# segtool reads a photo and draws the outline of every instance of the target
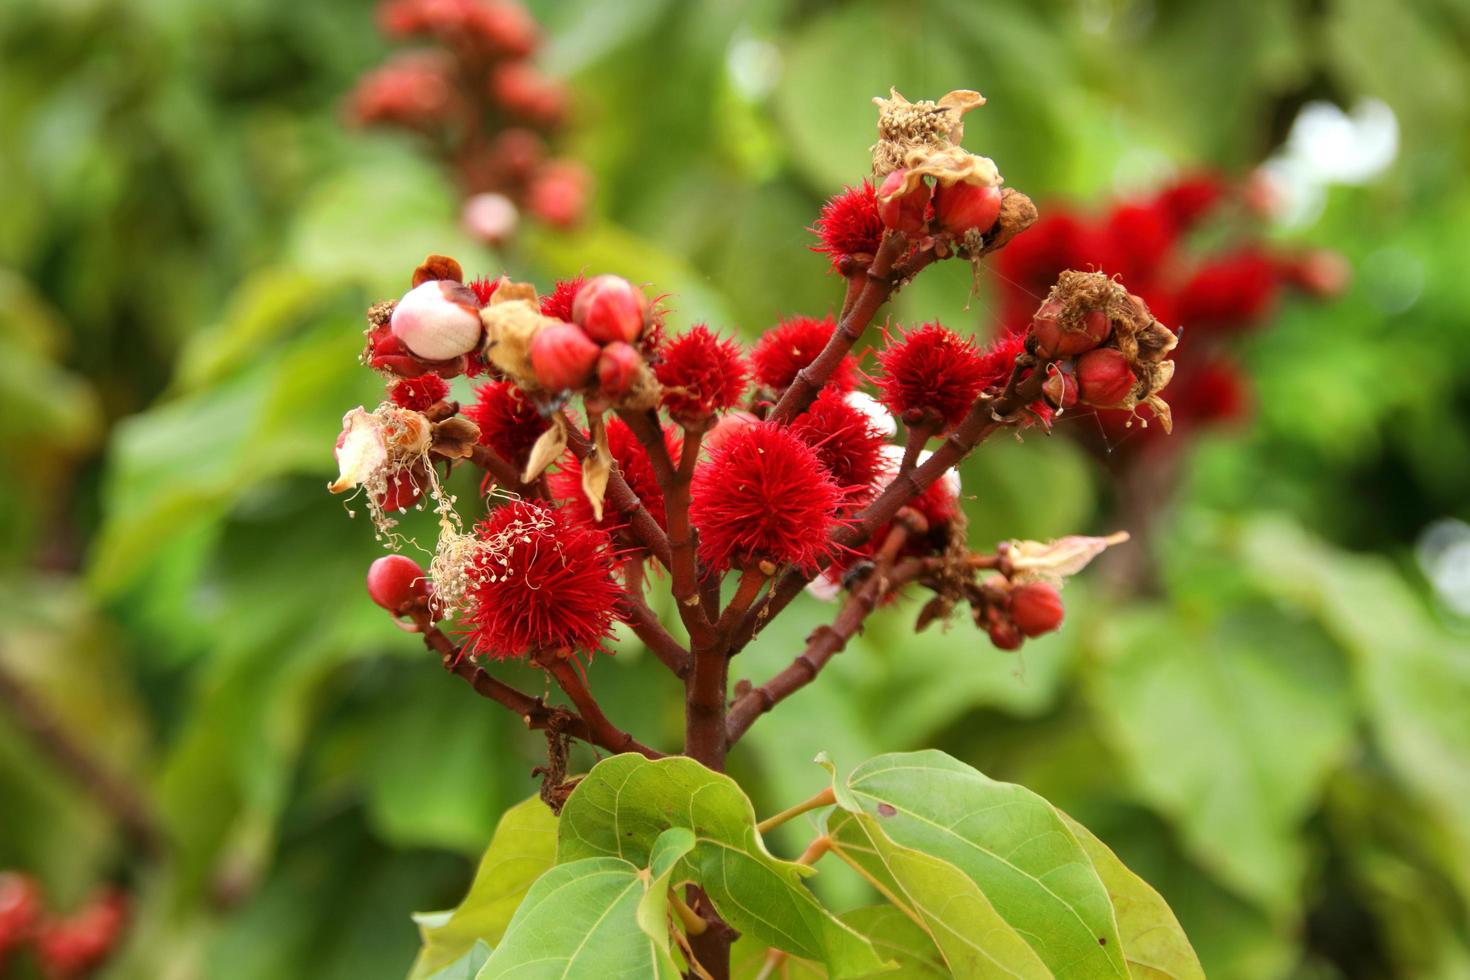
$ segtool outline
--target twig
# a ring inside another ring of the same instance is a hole
[[[46,705],[29,690],[22,680],[0,664],[0,700],[18,727],[28,735],[36,748],[70,776],[112,819],[143,856],[151,859],[160,857],[166,849],[165,834],[148,804],[125,782],[115,776],[72,735]]]
[[[586,685],[584,678],[573,662],[570,650],[545,651],[532,659],[548,671],[573,703],[586,726],[592,743],[614,752],[636,752],[650,759],[664,758],[664,754],[640,743],[631,734],[620,729],[608,719]]]
[[[764,834],[796,817],[815,809],[835,804],[835,793],[832,787],[828,787],[806,800],[776,814],[757,824],[757,831]]]
[[[605,501],[627,520],[629,529],[642,545],[666,568],[671,564],[669,540],[662,529],[627,483],[619,468],[614,464],[607,485]],[[594,451],[591,442],[570,419],[565,419],[568,445],[579,459],[585,460]]]
[[[624,601],[626,608],[625,620],[644,644],[679,678],[686,678],[692,667],[691,653],[669,633],[641,595],[630,588],[625,594]]]

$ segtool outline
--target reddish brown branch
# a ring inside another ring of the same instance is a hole
[[[662,757],[659,753],[640,745],[609,724],[606,729],[597,728],[589,721],[567,709],[546,704],[542,697],[529,695],[491,676],[435,625],[426,608],[421,604],[403,610],[416,624],[426,646],[441,656],[445,669],[464,680],[479,695],[496,702],[520,716],[529,729],[555,731],[615,752],[637,751],[651,758]],[[597,714],[604,724],[608,721],[598,710]]]
[[[31,692],[22,680],[0,665],[0,701],[14,722],[30,739],[33,745],[76,782],[108,815],[143,856],[150,858],[159,857],[165,849],[165,835],[149,805],[129,784],[118,778],[73,736],[45,704]]]
[[[669,633],[641,595],[634,593],[630,586],[624,597],[625,620],[644,644],[681,680],[687,677],[692,667],[691,653]]]
[[[473,450],[471,461],[494,477],[496,481],[507,489],[523,497],[531,495],[531,489],[521,479],[518,469],[490,448],[482,445],[476,445]]]
[[[573,703],[587,728],[590,742],[615,753],[636,752],[650,759],[664,758],[663,754],[640,743],[630,734],[618,728],[606,716],[586,685],[584,677],[572,660],[570,651],[546,651],[534,661],[548,671]]]

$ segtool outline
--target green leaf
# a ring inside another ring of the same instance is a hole
[[[675,861],[658,877],[622,858],[590,857],[555,866],[537,880],[512,919],[504,937],[478,975],[478,980],[512,977],[521,980],[540,978],[603,980],[608,976],[677,979],[681,974],[667,950],[667,926],[662,944],[643,929],[651,895],[666,896]]]
[[[499,943],[516,909],[539,876],[555,863],[557,819],[540,799],[532,797],[511,808],[501,817],[466,897],[457,908],[449,912],[416,914],[424,944],[410,974],[410,980],[428,977],[464,955],[482,940],[493,945]]]
[[[1058,813],[1089,856],[1111,899],[1131,977],[1138,980],[1204,980],[1204,974],[1197,956],[1173,913],[1157,891],[1126,867],[1110,849],[1082,825],[1064,813]]]
[[[905,913],[889,904],[859,908],[842,914],[838,917],[871,940],[881,954],[895,962],[898,969],[880,974],[888,980],[920,980],[924,978],[948,978],[952,975],[929,935]]]
[[[871,817],[875,837],[949,864],[975,883],[1002,918],[1029,943],[1046,967],[1058,978],[1128,977],[1118,930],[1107,891],[1084,850],[1052,805],[1023,787],[994,781],[942,752],[932,751],[884,755],[864,763],[836,785],[838,804],[847,811]],[[933,863],[914,873],[939,875],[939,866]]]
[[[829,818],[828,833],[839,856],[860,870],[903,915],[912,915],[922,923],[917,947],[906,941],[907,949],[935,947],[950,971],[939,975],[964,977],[1003,976],[1049,980],[1051,972],[1023,937],[1000,915],[976,882],[946,860],[892,843],[879,826],[879,817],[838,809]]]
[[[490,956],[492,951],[491,946],[482,940],[477,940],[472,948],[461,957],[429,976],[426,980],[473,980]]]
[[[1118,613],[1102,636],[1102,661],[1089,688],[1092,706],[1141,794],[1176,825],[1188,850],[1226,884],[1277,914],[1294,903],[1305,859],[1299,840],[1299,826],[1320,793],[1322,781],[1352,743],[1352,718],[1347,676],[1340,654],[1319,629],[1261,606],[1238,610],[1216,625],[1153,610]]]
[[[683,756],[651,761],[634,753],[604,759],[581,781],[563,809],[559,827],[558,862],[576,861],[599,856],[615,856],[642,867],[649,864],[652,849],[661,834],[673,826],[692,829],[698,843],[682,861],[676,880],[689,879],[704,887],[721,916],[739,931],[795,955],[824,962],[834,977],[858,977],[884,965],[869,942],[826,911],[800,882],[812,869],[771,857],[756,830],[753,806],[733,780]]]

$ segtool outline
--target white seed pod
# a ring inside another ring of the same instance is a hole
[[[428,361],[445,361],[468,353],[479,347],[482,330],[478,303],[473,293],[461,283],[450,280],[429,280],[407,292],[394,308],[391,321],[391,332],[415,355]]]

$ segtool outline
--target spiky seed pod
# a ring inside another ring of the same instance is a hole
[[[615,553],[608,534],[575,519],[564,510],[536,501],[512,501],[496,509],[475,527],[475,550],[466,570],[467,640],[470,651],[496,659],[523,657],[537,650],[569,648],[585,652],[601,651],[610,634],[621,589],[614,578]]]
[[[779,322],[776,326],[765,332],[752,351],[751,359],[757,381],[767,390],[777,393],[784,391],[800,370],[810,364],[823,350],[836,329],[836,321],[830,316],[820,319],[804,316],[794,316]],[[841,362],[830,383],[842,390],[851,390],[857,383],[857,362],[849,355]]]
[[[822,464],[815,450],[786,428],[762,421],[733,431],[712,453],[709,461],[696,470],[691,487],[690,517],[700,533],[699,556],[711,568],[726,569],[763,561],[812,569],[829,549],[828,537],[847,498]]]
[[[427,374],[416,377],[400,380],[392,385],[389,391],[390,397],[394,403],[403,408],[421,412],[437,402],[443,400],[449,394],[449,386],[446,381],[437,375]]]
[[[685,424],[702,422],[714,414],[734,407],[745,390],[749,371],[737,342],[732,339],[721,339],[703,324],[697,324],[685,333],[667,342],[661,353],[662,361],[655,367],[655,374],[663,390],[661,401],[673,419]]]
[[[865,180],[856,186],[846,188],[823,205],[820,216],[811,229],[820,239],[820,244],[810,247],[815,251],[827,254],[835,270],[844,259],[860,256],[872,256],[879,248],[884,228],[878,210],[876,191],[871,183]]]
[[[524,469],[532,447],[543,432],[549,428],[549,423],[518,387],[508,381],[494,381],[476,388],[476,403],[465,408],[462,414],[480,428],[479,441],[518,469]]]
[[[927,323],[894,338],[887,338],[887,344],[877,357],[882,373],[877,381],[884,404],[896,415],[912,419],[937,418],[946,429],[960,422],[988,381],[985,356],[972,339],[961,337],[937,323]]]
[[[851,494],[853,503],[863,503],[876,493],[875,484],[886,468],[883,448],[887,443],[887,436],[863,410],[853,405],[848,395],[826,388],[805,412],[792,421],[790,430],[814,449],[823,465],[838,485]]]
[[[609,418],[606,427],[609,451],[625,481],[661,527],[666,526],[664,497],[645,449],[622,419]],[[610,532],[622,528],[625,518],[611,507],[605,507],[601,522],[597,520],[583,490],[582,464],[575,456],[569,453],[561,468],[549,477],[553,495],[560,500],[571,517]],[[664,429],[664,439],[671,458],[677,461],[681,450],[681,442],[672,426]]]
[[[577,295],[586,283],[586,279],[579,275],[569,279],[555,281],[552,292],[540,299],[540,311],[542,315],[567,322],[572,321],[572,309]]]

